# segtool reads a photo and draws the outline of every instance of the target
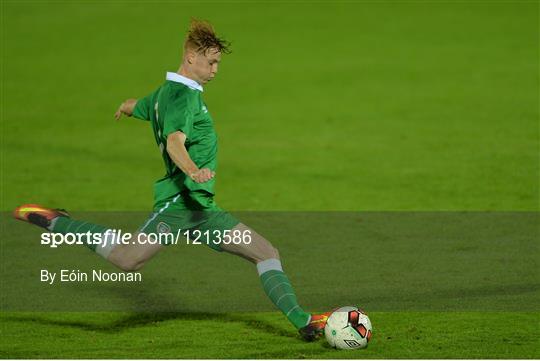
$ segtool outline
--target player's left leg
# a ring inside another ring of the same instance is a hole
[[[312,315],[302,309],[298,302],[295,292],[288,277],[283,270],[278,250],[266,239],[255,231],[244,224],[240,223],[232,229],[231,234],[239,234],[242,241],[237,244],[222,244],[220,248],[224,251],[237,255],[248,260],[256,265],[264,291],[271,300],[286,316],[293,325],[297,328],[304,339],[311,341],[318,337],[322,333],[328,317],[329,313]],[[247,239],[246,235],[249,235],[249,243]]]
[[[85,235],[101,233],[103,241],[99,244],[88,242],[83,243],[90,249],[124,271],[133,271],[138,270],[163,247],[159,244],[146,243],[146,234],[135,233],[135,238],[138,242],[134,244],[120,244],[114,238],[116,234],[107,231],[111,228],[85,221],[72,219],[67,212],[63,210],[53,209],[34,204],[27,204],[16,208],[14,212],[14,218],[36,225],[55,233],[67,234],[69,233]]]

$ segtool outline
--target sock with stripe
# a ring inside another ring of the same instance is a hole
[[[48,228],[51,232],[65,234],[69,233],[78,234],[86,234],[87,232],[94,233],[104,233],[110,228],[84,221],[76,220],[69,217],[60,216],[52,220],[51,224]],[[107,237],[106,242],[102,245],[84,242],[85,246],[104,257],[107,258],[114,245],[111,241],[113,237]]]
[[[304,311],[299,305],[293,288],[286,274],[283,272],[280,260],[276,259],[268,259],[257,264],[257,268],[262,284],[264,291],[271,300],[286,316],[291,323],[298,329],[302,328],[308,324],[310,320],[310,314]]]

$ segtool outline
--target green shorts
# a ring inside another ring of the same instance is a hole
[[[160,237],[161,243],[165,245],[185,243],[194,244],[205,244],[217,251],[222,251],[220,245],[224,235],[240,223],[236,218],[229,213],[219,208],[215,203],[211,194],[203,191],[191,192],[187,191],[179,194],[165,201],[159,203],[154,207],[154,211],[139,230],[139,232],[149,234],[166,234],[171,237]]]

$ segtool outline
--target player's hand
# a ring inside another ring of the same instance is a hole
[[[191,179],[197,183],[202,183],[206,182],[210,180],[215,176],[215,172],[207,168],[203,168],[194,173],[190,174]]]
[[[116,120],[120,120],[121,116],[122,118],[122,113],[123,115],[121,108],[122,110],[122,105],[120,105],[120,106],[116,112],[115,112],[114,116]]]
[[[121,109],[121,105],[120,108],[115,112],[114,116],[117,121],[121,118],[122,114]]]
[[[116,120],[122,119],[121,118],[124,113],[127,116],[132,116],[137,100],[135,99],[128,99],[121,104],[118,109],[115,113],[114,116]]]

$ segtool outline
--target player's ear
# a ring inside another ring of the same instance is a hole
[[[195,53],[192,49],[188,49],[186,52],[186,60],[188,63],[189,64],[193,64],[195,60]]]

